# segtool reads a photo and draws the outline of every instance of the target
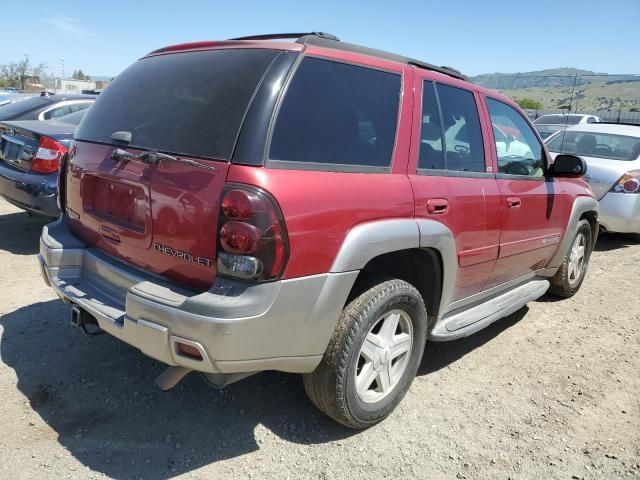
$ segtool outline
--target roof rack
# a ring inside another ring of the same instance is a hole
[[[459,71],[453,68],[444,66],[438,66],[408,57],[380,50],[354,44],[333,40],[328,38],[311,35],[307,35],[299,38],[296,42],[311,45],[318,46],[363,54],[390,60],[405,64],[416,66],[416,67],[441,73],[455,78],[468,81],[468,78]]]
[[[332,34],[324,32],[311,32],[307,33],[291,33],[269,34],[241,37],[230,39],[233,40],[263,40],[286,39],[296,38],[296,42],[305,45],[311,45],[358,53],[390,60],[424,69],[433,71],[447,75],[462,80],[469,81],[469,78],[456,69],[445,66],[437,66],[415,59],[384,51],[367,47],[340,41],[338,37]]]
[[[336,41],[340,41],[339,38],[334,35],[324,32],[310,32],[306,33],[289,33],[267,34],[240,37],[229,39],[232,40],[266,40],[285,39],[289,39],[294,38],[299,39],[303,37],[312,36]]]

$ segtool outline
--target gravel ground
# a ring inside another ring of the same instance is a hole
[[[571,300],[558,301],[545,297],[470,338],[446,344],[429,344],[419,375],[398,410],[383,423],[359,434],[345,429],[319,414],[306,398],[299,376],[265,372],[218,392],[192,374],[173,390],[163,393],[151,382],[163,367],[136,350],[108,336],[87,339],[68,325],[68,309],[42,282],[36,260],[39,232],[44,222],[0,202],[0,356],[0,479],[99,478],[304,478],[333,479],[351,478],[607,479],[640,477],[640,300],[640,240],[623,236],[601,237],[582,290]]]

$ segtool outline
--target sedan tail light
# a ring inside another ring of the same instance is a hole
[[[43,136],[40,140],[39,147],[31,163],[31,170],[36,172],[47,173],[53,173],[58,171],[60,160],[64,154],[66,154],[68,150],[65,146],[54,140],[48,137]]]
[[[244,185],[230,185],[223,191],[219,216],[218,233],[218,274],[252,281],[266,281],[278,279],[284,270],[288,253],[288,242],[282,214],[275,200],[268,194],[262,190]]]
[[[640,170],[634,170],[626,173],[615,183],[610,192],[621,193],[640,193]]]

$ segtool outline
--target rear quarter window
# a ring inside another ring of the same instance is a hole
[[[394,148],[400,98],[401,78],[399,74],[306,56],[302,61],[289,86],[277,117],[269,150],[270,166],[279,166],[340,170],[347,166],[358,168],[378,167],[389,168]]]
[[[179,53],[149,57],[138,61],[118,76],[114,82],[100,95],[81,123],[75,137],[80,140],[111,144],[111,133],[118,131],[129,131],[132,135],[130,146],[198,157],[229,160],[244,116],[253,94],[266,70],[278,54],[277,50],[255,49],[229,49]]]

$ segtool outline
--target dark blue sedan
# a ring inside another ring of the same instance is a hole
[[[52,217],[56,217],[60,214],[56,199],[59,161],[66,155],[76,129],[87,110],[82,110],[77,112],[48,121],[27,120],[19,121],[5,121],[0,124],[0,197],[21,208],[30,212]]]

